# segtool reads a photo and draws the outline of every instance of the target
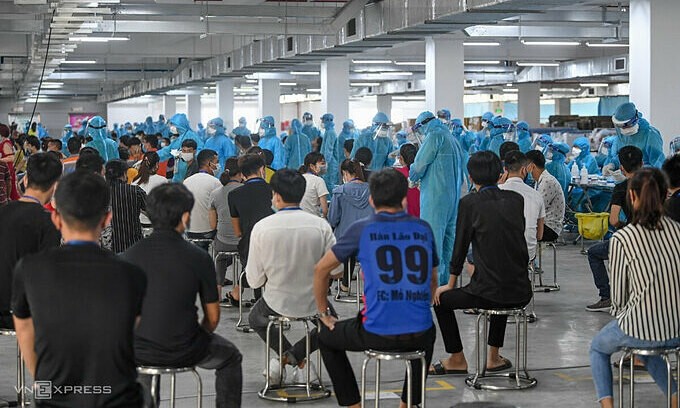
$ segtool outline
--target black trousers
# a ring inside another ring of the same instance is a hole
[[[5,329],[9,329],[14,330],[14,324],[12,316],[12,314],[9,310],[5,312],[0,312],[0,328]]]
[[[555,233],[552,229],[547,226],[544,225],[544,230],[542,238],[539,242],[553,242],[557,240],[559,235]]]
[[[352,256],[345,261],[344,265],[344,269],[342,277],[341,282],[345,287],[348,287],[351,279],[352,274],[355,268],[357,261],[356,257]]]
[[[497,309],[523,307],[528,303],[528,301],[516,304],[502,304],[495,302],[473,295],[467,293],[461,288],[456,288],[443,293],[440,297],[440,304],[435,306],[434,309],[442,335],[447,353],[458,353],[463,351],[463,346],[455,314],[455,310],[460,309],[477,308],[484,309]],[[507,321],[507,316],[500,316],[492,315],[490,319],[488,345],[501,348],[504,343],[504,339]]]
[[[361,397],[354,373],[347,356],[346,351],[361,351],[372,349],[383,351],[404,351],[425,350],[427,366],[431,363],[436,334],[436,330],[434,325],[425,332],[398,336],[381,336],[368,332],[363,327],[360,315],[356,318],[336,322],[334,330],[329,330],[324,324],[320,324],[319,339],[319,346],[325,366],[332,381],[337,400],[340,406],[349,406],[360,403]],[[421,388],[421,366],[420,361],[412,361],[412,404],[420,404]],[[402,393],[402,401],[406,402],[407,383],[405,377]]]

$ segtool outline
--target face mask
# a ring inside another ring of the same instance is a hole
[[[482,129],[486,129],[488,126],[488,121],[482,121]]]
[[[215,135],[217,131],[216,128],[212,127],[208,127],[207,130],[207,134],[211,136]]]
[[[604,156],[608,156],[609,152],[609,149],[606,147],[604,147],[600,149],[600,153]]]
[[[265,135],[265,130],[261,128],[258,133],[259,136],[262,137]]]
[[[552,151],[548,151],[545,156],[546,160],[552,160],[553,158],[553,153]]]
[[[321,175],[326,174],[327,170],[327,165],[319,165],[318,168],[318,174]]]
[[[630,136],[635,134],[638,132],[639,128],[639,124],[634,125],[634,126],[626,128],[617,128],[621,134],[622,135],[626,136]]]
[[[190,219],[187,223],[183,223],[183,224],[185,231],[189,231],[190,229]]]
[[[579,157],[582,152],[582,150],[581,149],[577,147],[573,147],[572,150],[572,155],[575,157]]]
[[[216,163],[215,166],[214,170],[214,174],[218,174],[220,173],[222,169],[220,163]]]
[[[167,144],[164,140],[163,142],[160,142],[160,147],[162,148],[167,146]]]
[[[304,123],[305,126],[312,126],[314,125],[313,120],[306,120]]]
[[[194,157],[194,155],[195,154],[191,153],[182,152],[181,155],[182,160],[183,160],[186,162],[192,161]]]
[[[176,126],[174,125],[170,125],[169,128],[171,134],[178,134],[178,130]]]
[[[512,132],[508,132],[503,134],[504,140],[509,141],[515,140],[514,139],[514,133]]]

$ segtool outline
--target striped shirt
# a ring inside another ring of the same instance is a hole
[[[111,195],[112,219],[112,252],[119,253],[124,251],[138,241],[142,239],[142,230],[139,216],[141,211],[146,209],[146,193],[138,186],[129,185],[120,180],[114,180],[110,182]]]
[[[644,340],[655,341],[666,341],[680,336],[680,225],[667,217],[663,217],[660,230],[649,230],[639,225],[629,225],[616,232],[611,239],[609,252],[612,293],[612,304],[611,313],[615,316],[622,331],[629,336]]]

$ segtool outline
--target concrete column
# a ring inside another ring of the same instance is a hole
[[[321,87],[321,108],[322,114],[331,113],[335,116],[334,122],[339,125],[349,117],[349,60],[342,58],[329,58],[321,63],[320,79]]]
[[[540,84],[538,83],[517,84],[518,91],[518,120],[527,122],[532,127],[538,127],[540,123]]]
[[[386,113],[391,120],[392,118],[391,112],[392,108],[392,96],[390,95],[378,95],[377,98],[377,111]],[[432,112],[435,113],[436,115],[436,112]]]
[[[680,94],[677,90],[680,86],[680,79],[677,75],[677,67],[680,63],[680,56],[677,52],[677,44],[680,40],[680,31],[677,27],[677,18],[680,14],[680,3],[676,0],[630,0],[630,32],[636,34],[630,36],[629,61],[630,99],[649,122],[659,130],[664,140],[664,148],[666,153],[671,140],[680,133],[680,123],[676,120],[677,108],[680,104]]]
[[[426,86],[426,108],[436,115],[438,109],[446,108],[450,110],[453,117],[463,117],[464,113],[464,62],[463,41],[450,39],[428,37],[425,42],[426,48],[426,66],[425,70]]]
[[[259,90],[258,99],[259,117],[269,116],[273,116],[275,120],[277,131],[277,133],[279,128],[280,108],[280,91],[279,80],[269,79],[259,79]]]
[[[162,101],[162,107],[163,113],[167,120],[176,113],[176,97],[173,95],[164,95]]]
[[[218,81],[216,87],[216,101],[218,116],[224,121],[224,125],[227,133],[231,131],[234,127],[233,119],[234,113],[234,103],[233,80],[229,78]]]
[[[555,99],[555,115],[571,115],[571,100],[568,98],[557,98],[559,99]]]
[[[197,130],[197,125],[201,120],[201,97],[200,93],[192,93],[190,94],[186,94],[186,113],[192,129]]]

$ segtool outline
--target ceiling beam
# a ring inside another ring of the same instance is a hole
[[[232,6],[218,5],[208,5],[208,15],[223,17],[277,17],[281,18],[290,17],[321,18],[331,18],[336,12],[338,8],[334,3],[328,4],[315,2],[317,3],[296,3],[285,6],[277,4],[265,4],[253,6],[236,5]],[[116,12],[119,16],[132,16],[136,15],[145,16],[200,16],[205,14],[205,8],[194,4],[128,4],[117,7]]]
[[[317,24],[273,24],[269,22],[265,24],[251,23],[226,23],[212,22],[207,26],[205,22],[192,22],[145,21],[117,20],[114,26],[114,21],[105,21],[98,24],[98,28],[94,29],[95,32],[101,32],[162,34],[166,33],[199,34],[205,33],[207,27],[210,34],[226,34],[247,35],[251,34],[264,35],[324,35],[323,25]]]

